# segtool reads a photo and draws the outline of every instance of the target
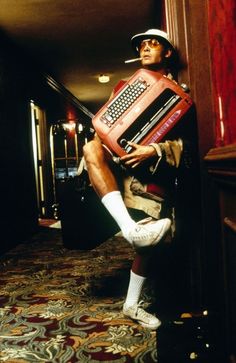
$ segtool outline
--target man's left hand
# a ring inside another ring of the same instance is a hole
[[[134,168],[136,167],[146,160],[156,155],[156,151],[155,151],[154,147],[150,146],[139,145],[135,143],[131,142],[127,143],[132,147],[132,151],[126,155],[122,156],[120,159],[125,165]]]

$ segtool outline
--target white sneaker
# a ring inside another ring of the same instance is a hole
[[[136,248],[153,247],[165,236],[169,229],[171,225],[171,221],[168,217],[157,221],[153,221],[143,225],[143,221],[136,223],[135,227],[128,234],[128,235],[124,237]]]
[[[143,309],[139,306],[141,306],[143,302],[141,300],[141,302],[132,306],[128,306],[128,308],[124,303],[123,308],[123,314],[128,317],[138,322],[142,326],[151,330],[155,330],[161,325],[161,321],[153,315],[149,313],[148,313]]]

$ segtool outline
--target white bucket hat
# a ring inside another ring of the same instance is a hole
[[[142,40],[153,38],[158,39],[162,42],[173,50],[175,50],[175,48],[167,33],[161,30],[157,29],[150,29],[143,33],[142,33],[135,35],[131,38],[131,42],[133,49],[137,52],[139,52],[139,46]]]

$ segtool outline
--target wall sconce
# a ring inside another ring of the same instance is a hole
[[[110,77],[107,75],[101,74],[100,76],[99,74],[98,81],[101,83],[108,83],[110,81]]]

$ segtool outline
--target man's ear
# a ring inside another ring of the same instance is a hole
[[[167,58],[171,57],[172,53],[172,50],[171,49],[167,49],[167,50],[165,54],[166,59]]]

